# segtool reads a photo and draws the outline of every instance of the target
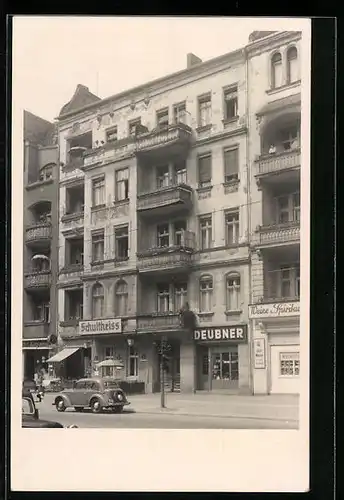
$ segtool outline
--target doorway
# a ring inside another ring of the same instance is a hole
[[[212,369],[211,378],[211,388],[214,390],[219,390],[224,389],[229,390],[238,388],[239,378],[239,371],[238,348],[236,346],[232,348],[218,348],[214,349],[211,355],[211,371]]]

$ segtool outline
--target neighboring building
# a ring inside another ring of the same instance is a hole
[[[60,154],[59,287],[58,298],[59,334],[64,345],[57,359],[64,360],[65,376],[74,377],[98,370],[98,362],[115,359],[123,362],[123,370],[118,372],[109,365],[101,372],[144,381],[148,392],[160,390],[159,352],[156,346],[166,336],[169,348],[166,363],[166,388],[172,390],[190,391],[206,389],[247,392],[251,390],[248,318],[249,288],[249,255],[247,165],[247,112],[244,50],[239,50],[204,63],[190,53],[187,58],[187,69],[114,96],[101,100],[80,84],[71,101],[62,108],[58,121]],[[198,329],[191,333],[180,326],[179,310],[186,301],[197,315]]]
[[[56,309],[57,299],[56,295],[58,231],[58,179],[57,158],[58,154],[55,128],[53,124],[24,110],[24,245],[23,307],[23,376],[32,378],[37,368],[44,367],[47,371],[48,367],[46,362],[53,347],[50,343],[51,335],[56,333]]]
[[[251,161],[250,191],[252,244],[251,297],[250,313],[253,335],[253,359],[252,368],[254,383],[254,393],[298,393],[300,389],[300,317],[300,181],[301,155],[300,130],[301,114],[301,32],[279,32],[256,40],[247,46],[248,61],[249,99],[249,154]]]

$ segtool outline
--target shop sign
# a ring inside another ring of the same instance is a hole
[[[122,326],[120,318],[114,318],[112,319],[97,320],[81,321],[79,323],[79,332],[82,334],[99,334],[118,333],[122,333]]]
[[[270,318],[281,317],[285,317],[296,316],[300,314],[300,302],[277,302],[279,303],[259,304],[249,305],[249,317],[252,319]]]
[[[193,331],[193,339],[197,341],[227,341],[235,343],[242,343],[247,342],[247,325],[239,325],[237,326],[232,326],[220,327],[204,329],[198,329]]]
[[[263,339],[254,339],[253,342],[254,369],[265,369],[266,367],[266,357],[265,340]]]

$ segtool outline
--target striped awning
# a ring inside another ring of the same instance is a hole
[[[47,360],[47,363],[61,362],[62,361],[70,356],[80,349],[79,347],[76,347],[72,348],[66,348],[57,353]]]

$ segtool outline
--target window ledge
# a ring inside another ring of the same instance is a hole
[[[116,200],[116,199],[113,200],[113,204],[116,205],[122,205],[129,204],[129,198],[125,198],[127,199]]]
[[[61,217],[61,222],[65,222],[79,219],[84,218],[84,212],[75,212],[67,214],[66,214]]]
[[[105,260],[102,260],[98,261],[92,261],[91,263],[91,267],[96,266],[103,266],[105,262]]]
[[[225,313],[226,316],[231,316],[238,315],[242,314],[242,309],[237,309],[239,310],[226,310]]]
[[[237,122],[239,120],[239,116],[237,116],[239,115],[235,116],[231,118],[226,118],[222,119],[222,122],[225,127],[227,124],[231,124]]]
[[[223,184],[224,187],[229,187],[234,186],[240,183],[240,181],[239,177],[234,178],[233,176],[233,179],[228,181],[224,181]]]
[[[29,320],[24,322],[24,327],[27,326],[36,326],[45,325],[49,326],[50,324],[51,323],[46,321],[40,320]]]
[[[95,211],[103,209],[106,207],[106,204],[102,204],[98,205],[95,205],[91,207],[91,211]]]
[[[207,312],[201,311],[203,312],[199,312],[195,313],[199,316],[204,317],[209,317],[214,316],[214,312],[211,311]]]
[[[210,186],[200,186],[195,190],[198,192],[204,192],[211,191],[213,187],[213,185],[208,185]]]
[[[266,90],[266,94],[268,95],[272,95],[279,92],[290,88],[294,88],[300,85],[301,81],[302,80],[297,80],[297,81],[283,85],[279,87]]]
[[[199,126],[196,128],[196,132],[199,133],[210,130],[212,128],[213,124],[206,124],[208,125]]]

